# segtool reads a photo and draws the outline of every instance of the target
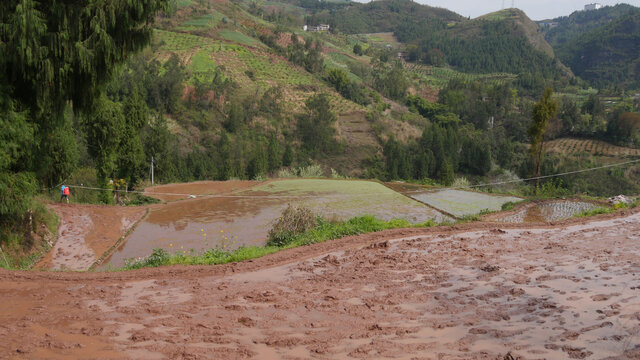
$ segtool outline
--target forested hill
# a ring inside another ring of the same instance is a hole
[[[593,30],[600,28],[618,19],[637,8],[627,4],[619,4],[615,6],[607,6],[597,10],[589,11],[577,11],[568,16],[564,16],[549,20],[544,20],[539,22],[544,28],[546,24],[556,23],[556,25],[548,28],[545,32],[545,38],[553,47],[561,46],[566,43],[574,41],[582,35]]]
[[[337,4],[329,2],[309,0],[300,0],[299,5],[314,13],[306,18],[309,24],[330,24],[332,28],[342,33],[353,34],[384,32],[394,32],[403,24],[407,22],[421,22],[434,29],[444,29],[448,24],[465,20],[462,16],[446,9],[432,7],[407,0],[390,0],[374,1],[364,4],[352,2]]]
[[[522,73],[537,74],[549,79],[567,71],[555,60],[552,48],[543,38],[537,25],[527,17],[525,13],[517,9],[507,9],[470,20],[465,19],[442,28],[438,29],[422,21],[405,21],[394,32],[400,41],[409,44],[410,58],[433,65],[448,64],[461,71],[481,73],[494,72]]]
[[[544,22],[549,23],[554,22],[558,25],[549,29],[545,32],[545,37],[554,48],[559,59],[565,64],[570,67],[575,74],[597,86],[606,87],[637,88],[640,84],[640,8],[623,4],[612,7],[605,7],[599,10],[575,12],[570,17],[564,17]]]

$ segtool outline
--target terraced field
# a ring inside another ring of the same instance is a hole
[[[495,85],[501,85],[515,79],[516,75],[506,73],[484,74],[477,74],[461,73],[449,68],[440,67],[436,67],[413,63],[406,63],[405,66],[408,72],[419,78],[425,79],[430,86],[438,88],[443,88],[452,79],[459,79],[465,82],[470,82],[478,80]]]
[[[185,197],[174,193],[209,194],[193,199],[176,201],[153,208],[148,215],[129,236],[126,241],[105,263],[105,268],[123,266],[126,259],[147,256],[156,248],[162,248],[172,253],[184,253],[217,247],[234,248],[244,245],[262,245],[266,242],[269,229],[288,204],[304,205],[328,219],[345,220],[356,216],[371,215],[387,220],[401,218],[414,223],[422,223],[430,220],[441,222],[451,219],[439,212],[392,190],[377,182],[364,181],[314,179],[294,179],[267,182],[263,185],[249,188],[254,183],[240,182],[203,182],[187,184],[177,184],[149,189],[149,193],[164,193],[164,199],[171,200]]]
[[[347,180],[307,179],[286,180],[274,181],[260,187],[253,188],[247,191],[281,196],[300,196],[300,198],[291,200],[297,203],[308,207],[327,218],[335,218],[344,220],[352,217],[366,214],[375,216],[381,219],[390,220],[396,218],[402,218],[414,223],[420,223],[430,220],[440,222],[452,219],[443,214],[392,190],[379,183],[370,181]]]
[[[457,217],[461,217],[478,214],[484,211],[500,211],[503,204],[509,202],[518,202],[523,200],[521,198],[506,196],[499,196],[473,192],[447,189],[446,190],[426,191],[418,191],[406,193],[411,197],[442,211]]]
[[[585,153],[597,155],[612,156],[620,157],[621,156],[640,156],[640,149],[637,149],[622,147],[610,144],[603,141],[586,139],[581,139],[563,138],[547,142],[545,145],[546,151],[568,154],[576,154]]]
[[[210,79],[217,66],[224,66],[224,73],[232,78],[239,86],[239,91],[246,96],[253,96],[257,91],[261,93],[275,86],[280,86],[283,90],[285,110],[292,112],[297,112],[301,111],[307,98],[317,91],[323,91],[330,94],[332,110],[339,114],[351,113],[364,110],[361,106],[339,96],[335,91],[316,79],[303,68],[293,66],[285,59],[270,53],[262,43],[239,32],[226,30],[221,30],[220,35],[223,39],[219,40],[183,33],[160,30],[156,30],[156,36],[162,42],[161,51],[166,59],[171,54],[175,54],[188,66],[193,76],[197,76],[202,80]]]

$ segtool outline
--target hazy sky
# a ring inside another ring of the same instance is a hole
[[[597,2],[603,5],[614,5],[618,3],[625,3],[640,7],[640,0],[535,0],[513,0],[516,8],[523,10],[532,20],[540,20],[554,18],[560,16],[567,16],[577,10],[583,10],[586,4]],[[502,9],[503,3],[506,8],[511,7],[512,0],[413,0],[420,3],[432,6],[446,8],[466,17],[469,16],[472,18]],[[365,0],[359,0],[362,2],[368,2]]]

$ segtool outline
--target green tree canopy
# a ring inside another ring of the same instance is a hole
[[[125,61],[128,56],[149,43],[152,33],[152,23],[156,13],[166,5],[167,0],[103,0],[81,1],[70,0],[50,1],[20,0],[3,0],[0,4],[0,61],[0,73],[11,89],[13,97],[34,111],[37,118],[44,120],[61,115],[67,101],[71,100],[76,111],[84,110],[99,96],[102,86],[110,79],[116,65]]]

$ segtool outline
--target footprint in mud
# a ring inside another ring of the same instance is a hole
[[[591,299],[594,301],[604,301],[608,300],[612,297],[618,296],[621,294],[619,293],[614,293],[612,294],[599,294],[591,296]]]

